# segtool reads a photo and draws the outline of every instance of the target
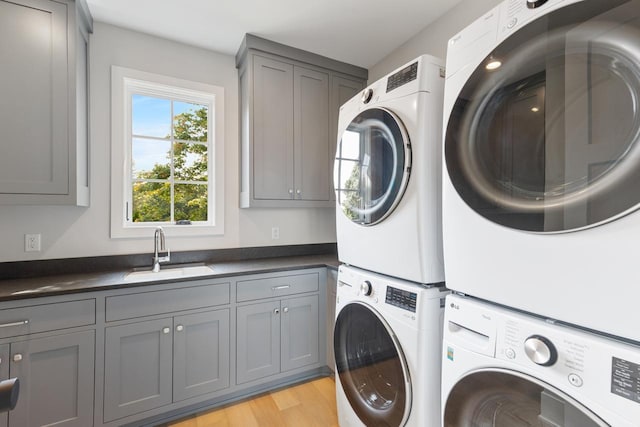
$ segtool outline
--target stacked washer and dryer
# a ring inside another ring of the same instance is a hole
[[[444,72],[442,61],[429,56],[421,56],[371,85],[341,107],[339,116],[338,143],[334,172],[337,207],[336,217],[339,266],[334,341],[336,365],[336,394],[340,426],[434,426],[439,423],[440,361],[444,297],[441,222],[441,133]]]
[[[640,279],[637,248],[640,235],[640,0],[507,0],[449,40],[444,110],[443,234],[447,287],[455,291],[446,301],[442,363],[442,420],[444,427],[479,426],[513,427],[524,426],[640,426]]]

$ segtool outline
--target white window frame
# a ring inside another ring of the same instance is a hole
[[[125,238],[148,237],[159,224],[172,236],[224,235],[224,88],[199,82],[194,82],[112,65],[111,72],[112,93],[111,98],[112,137],[111,146],[111,238]],[[132,98],[134,94],[179,100],[209,106],[208,151],[208,221],[204,223],[196,223],[188,225],[177,225],[169,223],[145,223],[137,224],[130,221],[131,207],[126,204],[131,199],[132,185],[131,159],[132,129]]]

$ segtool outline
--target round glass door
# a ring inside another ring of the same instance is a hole
[[[353,410],[366,426],[403,426],[408,416],[411,402],[411,392],[406,361],[394,335],[385,321],[373,310],[360,303],[352,303],[345,306],[340,312],[336,320],[334,336],[334,348],[337,372],[344,392]]]
[[[334,168],[334,183],[337,201],[344,215],[352,221],[362,225],[372,225],[381,221],[390,214],[399,202],[408,182],[411,163],[410,144],[407,134],[400,120],[391,111],[380,108],[373,108],[361,112],[349,125],[342,135],[337,150]]]
[[[560,391],[552,389],[537,380],[506,371],[479,371],[462,378],[452,389],[446,401],[443,427],[571,427],[575,426],[586,427],[603,427],[608,425],[586,408]]]
[[[595,226],[620,217],[636,209],[640,202],[640,193],[637,189],[640,181],[640,0],[585,0],[553,11],[526,25],[504,41],[477,67],[457,96],[444,137],[446,166],[453,185],[462,199],[476,212],[495,223],[515,229],[537,232],[564,232]]]

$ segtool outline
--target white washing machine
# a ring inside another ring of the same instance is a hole
[[[640,423],[640,347],[570,327],[557,324],[530,315],[458,295],[448,295],[446,303],[442,363],[442,418],[444,427],[603,427],[637,427]]]
[[[441,127],[444,68],[441,60],[427,55],[418,58],[369,86],[342,106],[339,113],[338,140],[334,174],[337,205],[336,220],[338,255],[341,262],[380,273],[421,283],[438,283],[444,280],[443,269],[441,223]]]
[[[637,249],[640,238],[640,71],[640,0],[506,0],[448,42],[445,100],[443,207],[444,259],[448,287],[465,294],[640,342],[637,312],[640,298],[640,274]]]
[[[339,266],[334,344],[336,367],[336,397],[340,427],[385,426],[435,426],[439,424],[440,404],[440,362],[444,297],[448,292],[442,287],[420,285],[343,265]]]

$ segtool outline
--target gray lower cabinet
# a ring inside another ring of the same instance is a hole
[[[8,415],[8,426],[13,427],[34,427],[54,425],[68,427],[85,427],[93,425],[93,405],[95,332],[92,330],[14,342],[0,346],[0,377],[5,378],[19,377],[20,383],[20,392],[17,406]],[[7,414],[2,414],[0,425],[7,426]]]
[[[333,342],[336,311],[337,277],[338,273],[335,269],[327,268],[327,314],[326,318],[327,322],[327,349],[326,358],[328,367],[335,372],[335,365],[334,342]]]
[[[223,389],[229,386],[229,309],[223,309],[133,323],[105,328],[105,345],[104,421],[108,422],[156,408],[203,394]]]
[[[318,294],[241,306],[237,308],[237,382],[241,384],[319,362],[319,307]]]

